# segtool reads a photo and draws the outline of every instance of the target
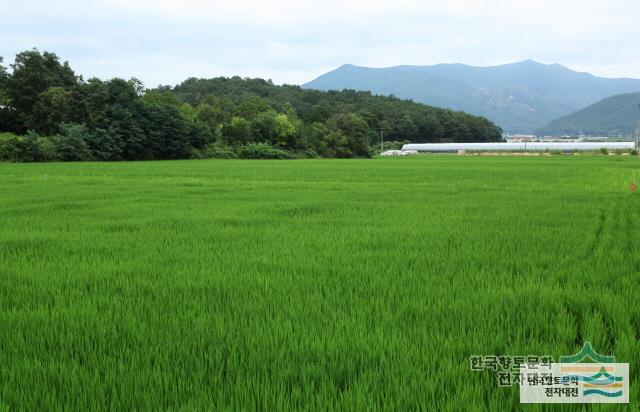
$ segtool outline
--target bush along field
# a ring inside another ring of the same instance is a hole
[[[628,157],[527,158],[434,156],[402,159],[261,161],[227,160],[114,163],[62,163],[0,164],[0,410],[334,410],[521,410],[518,386],[500,387],[493,372],[470,370],[470,355],[572,355],[587,341],[599,352],[631,365],[631,406],[640,402],[640,302],[637,295],[640,270],[640,197],[628,189],[633,177],[638,175],[638,160]]]

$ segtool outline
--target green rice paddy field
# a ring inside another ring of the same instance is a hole
[[[640,399],[640,194],[629,193],[633,175],[640,177],[640,161],[627,157],[486,157],[426,156],[408,159],[263,161],[185,161],[128,163],[0,164],[0,410],[396,410],[543,410],[540,406],[521,407],[518,387],[500,388],[494,373],[470,371],[470,355],[572,355],[588,340],[596,351],[631,365],[631,404],[620,408],[577,407],[573,410],[638,410]]]

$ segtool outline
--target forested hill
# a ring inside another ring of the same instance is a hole
[[[41,53],[35,49],[18,54],[9,70],[0,64],[0,132],[11,132],[0,135],[0,160],[24,161],[81,160],[133,160],[217,157],[270,158],[311,156],[334,157],[368,157],[379,140],[379,130],[383,130],[387,140],[423,142],[466,141],[497,141],[501,139],[501,130],[488,120],[459,112],[431,107],[391,97],[372,96],[369,92],[344,91],[330,92],[303,89],[297,86],[278,86],[264,80],[239,78],[189,79],[175,87],[161,87],[147,90],[138,80],[113,79],[105,81],[94,78],[85,80],[52,53]]]
[[[555,120],[536,132],[540,135],[547,135],[551,134],[560,135],[566,134],[571,135],[614,136],[629,136],[633,135],[637,123],[640,118],[640,93],[618,95],[608,98],[569,115]]]
[[[210,105],[232,116],[237,115],[247,118],[253,118],[257,113],[272,110],[281,113],[294,113],[305,125],[322,124],[333,130],[334,122],[340,124],[343,117],[351,117],[356,121],[365,120],[369,133],[384,130],[386,138],[397,141],[406,140],[418,142],[455,141],[495,141],[501,139],[501,131],[495,125],[484,118],[450,110],[432,107],[393,97],[375,96],[368,92],[360,92],[351,90],[323,92],[289,85],[277,86],[268,81],[257,79],[243,79],[235,77],[231,78],[199,79],[191,78],[174,88],[173,92],[182,101],[195,107],[202,105]]]

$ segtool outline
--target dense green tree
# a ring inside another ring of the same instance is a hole
[[[107,110],[110,99],[110,92],[108,84],[97,78],[92,78],[85,82],[78,84],[73,90],[73,112],[72,117],[74,122],[86,124],[90,130],[95,130],[99,128],[107,128],[108,118]]]
[[[92,137],[85,125],[79,124],[63,124],[61,127],[62,133],[54,137],[54,139],[56,154],[58,159],[64,161],[82,161],[91,160],[91,155],[86,142]]]
[[[240,78],[190,79],[175,87],[163,86],[148,90],[138,79],[85,80],[76,76],[67,63],[61,63],[56,54],[34,50],[18,54],[9,72],[0,64],[0,130],[23,134],[30,128],[34,132],[5,141],[2,145],[1,159],[20,161],[73,160],[124,160],[173,159],[191,157],[257,157],[281,158],[283,150],[311,156],[338,157],[367,157],[378,144],[381,129],[385,134],[385,140],[423,142],[466,141],[500,141],[502,130],[486,119],[390,97],[374,96],[370,93],[351,90],[324,92],[286,85],[276,86],[270,81]]]
[[[24,131],[24,127],[21,122],[19,112],[11,106],[11,100],[9,96],[8,85],[10,78],[5,66],[4,67],[2,57],[0,57],[0,131],[6,131],[13,132]]]
[[[304,127],[303,132],[304,140],[304,144],[309,146],[309,148],[322,157],[339,157],[343,158],[352,156],[353,154],[348,146],[348,141],[347,137],[337,126],[335,119],[328,121],[329,126],[323,123],[315,122],[310,125]]]
[[[348,138],[341,130],[333,130],[326,136],[325,145],[325,150],[323,154],[325,157],[329,157],[348,158],[353,156],[353,153],[349,147],[349,143]]]
[[[150,140],[143,127],[145,111],[145,105],[138,97],[134,84],[131,82],[120,79],[114,79],[106,83],[107,91],[107,99],[105,109],[105,115],[99,124],[100,129],[111,130],[124,138],[124,144],[121,157],[125,160],[139,160],[154,159],[153,153],[154,151],[150,144]]]
[[[60,87],[52,87],[40,94],[27,125],[38,132],[45,135],[51,135],[59,132],[61,123],[72,121],[73,105],[73,92]]]
[[[215,130],[221,125],[225,122],[227,122],[231,119],[229,113],[222,108],[217,106],[210,105],[210,104],[203,103],[197,106],[197,119],[202,122],[208,125],[211,130]]]
[[[427,142],[435,142],[442,141],[444,136],[444,129],[437,116],[432,113],[427,113],[424,115],[419,117],[414,121],[417,129],[417,135],[423,137],[414,139],[414,142],[418,143]]]
[[[336,116],[334,121],[336,125],[345,135],[348,141],[348,146],[352,154],[356,156],[369,156],[370,144],[372,142],[376,139],[376,133],[367,123],[362,116],[352,113],[345,114]]]
[[[93,158],[103,161],[115,161],[122,160],[123,157],[124,141],[123,137],[113,128],[107,129],[98,128],[91,133],[87,138],[87,146]]]
[[[161,159],[176,159],[188,157],[190,151],[189,144],[189,128],[187,123],[178,109],[173,106],[165,105],[160,106],[151,106],[147,108],[144,123],[147,140],[148,149],[150,149],[150,158]]]
[[[134,77],[132,77],[128,82],[132,87],[137,97],[142,97],[144,96],[146,92],[146,88],[141,80],[138,79]]]
[[[182,116],[188,120],[190,121],[194,121],[196,120],[198,116],[198,112],[196,108],[188,103],[184,103],[179,106],[179,110]]]
[[[257,96],[248,96],[238,107],[237,111],[237,115],[246,119],[251,119],[255,117],[259,114],[263,112],[267,112],[272,110],[272,107],[263,99]]]
[[[198,149],[202,149],[207,145],[215,142],[215,132],[210,129],[209,125],[199,120],[195,120],[193,121],[188,121],[187,123],[189,142],[192,147]]]
[[[295,140],[294,136],[297,130],[296,125],[292,119],[286,114],[272,111],[258,113],[251,122],[251,132],[252,140],[256,142],[265,142],[283,148],[293,149],[295,146]]]
[[[77,79],[67,62],[61,63],[55,54],[47,52],[42,53],[34,49],[17,54],[12,66],[12,73],[7,80],[7,91],[11,102],[11,106],[20,113],[23,124],[28,127],[32,118],[34,109],[42,93],[53,87],[60,87],[66,90],[73,88],[77,83]]]
[[[160,86],[158,88],[146,91],[143,96],[143,100],[145,104],[152,105],[170,105],[178,107],[183,104],[179,97],[175,94],[173,92],[170,86]]]
[[[303,150],[312,150],[319,155],[322,154],[326,137],[329,135],[330,131],[324,123],[320,122],[314,122],[312,123],[303,125],[300,133],[300,137],[298,140],[298,147]]]
[[[224,139],[229,143],[235,145],[242,145],[250,142],[252,139],[251,123],[247,120],[243,118],[238,116],[234,116],[229,123],[224,125],[223,132]]]
[[[0,106],[5,106],[9,104],[9,99],[7,87],[9,79],[9,76],[6,70],[6,68],[3,64],[3,58],[4,57],[0,56]]]
[[[277,140],[276,135],[276,119],[277,113],[274,111],[265,111],[255,115],[251,123],[251,137],[253,141],[262,143],[267,142],[274,142]]]
[[[297,130],[297,126],[295,122],[291,117],[284,113],[280,113],[275,116],[275,124],[274,137],[275,139],[270,142],[273,144],[285,148],[293,148],[295,145],[295,141],[294,137]]]

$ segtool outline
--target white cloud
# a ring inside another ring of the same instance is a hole
[[[637,22],[640,17],[640,2],[628,0],[564,0],[546,0],[519,2],[503,0],[456,0],[336,1],[275,0],[270,2],[245,0],[223,1],[188,0],[99,0],[92,2],[73,0],[46,1],[26,0],[2,6],[3,23],[0,27],[0,54],[9,60],[16,52],[33,47],[50,50],[69,60],[75,69],[86,76],[137,76],[150,85],[176,83],[190,76],[204,77],[237,75],[270,78],[277,82],[302,83],[329,69],[345,63],[379,66],[449,62],[490,65],[530,58],[549,63],[557,62],[579,70],[592,71],[598,75],[640,77],[640,44],[637,40]]]

